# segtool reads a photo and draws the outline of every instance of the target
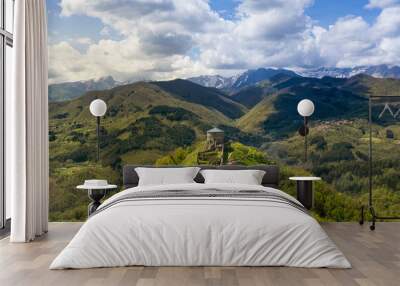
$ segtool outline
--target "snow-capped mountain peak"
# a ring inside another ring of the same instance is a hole
[[[360,74],[364,74],[379,78],[400,78],[400,66],[393,66],[382,64],[384,65],[366,66],[359,66],[351,68],[322,67],[313,69],[296,70],[296,72],[302,76],[320,78],[327,76],[338,78],[348,78]]]
[[[259,69],[249,70],[231,77],[225,77],[218,75],[211,75],[209,76],[205,75],[186,79],[200,85],[207,87],[214,87],[220,89],[240,89],[247,86],[255,84],[262,81],[267,80],[279,74],[284,74],[292,76],[298,76],[295,72],[285,69],[265,68],[257,68]]]
[[[207,87],[214,87],[220,89],[227,88],[230,84],[230,79],[229,77],[225,77],[218,75],[203,75],[201,76],[189,78],[187,80],[191,81],[197,84]]]

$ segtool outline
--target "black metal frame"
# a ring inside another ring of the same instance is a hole
[[[389,96],[371,96],[370,94],[368,103],[369,105],[368,125],[369,127],[369,195],[368,208],[370,213],[372,217],[370,228],[370,230],[375,230],[376,220],[395,220],[400,219],[400,217],[395,217],[379,216],[376,211],[373,205],[373,200],[372,193],[373,189],[372,184],[372,168],[373,170],[372,161],[373,157],[372,156],[372,98],[388,98]],[[360,225],[364,225],[365,217],[364,205],[362,205],[360,212],[360,222],[359,220]],[[396,97],[400,98],[400,96],[390,96],[390,98],[394,98]]]
[[[96,161],[99,162],[100,158],[100,116],[96,116],[96,128],[97,140],[97,144],[96,142],[97,146]]]
[[[308,145],[307,136],[309,132],[308,123],[308,117],[305,116],[303,122],[303,126],[300,127],[298,131],[299,135],[303,136],[304,138],[304,163],[307,163],[308,157]]]
[[[10,230],[10,220],[7,220],[6,215],[6,204],[5,181],[5,162],[4,153],[5,155],[4,144],[5,135],[4,133],[6,124],[5,123],[5,97],[6,85],[5,81],[6,69],[6,46],[13,47],[13,34],[6,30],[6,9],[5,0],[0,0],[0,11],[1,15],[0,28],[0,93],[0,205],[1,203],[0,209],[1,213],[0,218],[0,225],[1,235]]]

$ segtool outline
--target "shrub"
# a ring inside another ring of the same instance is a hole
[[[329,162],[344,161],[353,160],[354,158],[352,151],[353,146],[350,143],[346,142],[340,142],[342,143],[337,143],[333,144],[331,150],[330,150],[322,155],[321,160],[323,162]]]
[[[312,145],[315,145],[315,148],[318,150],[324,150],[326,148],[327,144],[327,143],[324,137],[320,135],[314,137],[312,137],[310,141],[311,146]]]
[[[70,136],[73,141],[77,141],[81,143],[81,144],[85,144],[86,143],[86,139],[84,134],[79,132],[73,131],[70,134]]]

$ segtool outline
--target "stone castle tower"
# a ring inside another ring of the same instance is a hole
[[[222,165],[224,162],[224,150],[225,140],[224,131],[220,129],[215,127],[207,131],[206,146],[206,150],[202,151],[197,154],[197,163],[200,165]]]
[[[208,149],[211,149],[216,148],[219,146],[223,146],[225,138],[224,137],[224,131],[220,129],[215,127],[207,131],[207,143]]]

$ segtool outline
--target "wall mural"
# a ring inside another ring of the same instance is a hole
[[[49,19],[49,66],[50,221],[86,220],[88,202],[87,193],[74,188],[86,179],[105,179],[120,186],[122,182],[121,168],[125,164],[166,165],[229,164],[278,164],[281,168],[281,189],[293,195],[295,191],[295,184],[287,179],[291,176],[313,174],[324,179],[315,184],[315,207],[311,213],[320,220],[343,221],[358,220],[360,204],[368,202],[368,99],[370,95],[387,95],[400,96],[400,68],[384,65],[363,66],[365,61],[357,62],[363,55],[361,50],[352,58],[336,58],[336,51],[330,51],[328,45],[318,46],[329,37],[329,26],[323,27],[325,35],[316,40],[308,30],[315,21],[301,27],[300,23],[308,19],[306,4],[298,6],[277,2],[276,12],[287,16],[289,9],[297,17],[296,28],[280,31],[287,34],[284,38],[267,31],[253,31],[242,34],[246,21],[253,21],[254,8],[251,1],[233,1],[225,7],[219,7],[216,1],[149,1],[154,7],[147,9],[143,1],[102,1],[100,6],[94,1],[48,1]],[[375,163],[375,206],[385,215],[400,214],[399,172],[400,166],[400,129],[398,124],[400,103],[388,101],[376,108],[375,116],[382,118],[391,117],[397,120],[374,123]],[[297,132],[304,119],[297,113],[297,103],[306,98],[314,102],[315,110],[308,125],[308,162],[304,162],[304,138]],[[102,116],[98,131],[100,153],[97,161],[97,142],[96,119],[89,110],[90,102],[101,98],[107,105],[106,114]],[[305,47],[299,35],[311,35],[307,45],[313,41],[316,51],[306,51],[289,47]],[[354,68],[318,68],[322,66],[336,66],[340,62],[351,62]],[[269,8],[259,5],[257,13],[269,13]],[[328,54],[321,59],[321,48]],[[343,57],[352,55],[343,51]],[[190,15],[201,10],[199,15]],[[286,68],[295,66],[304,68]]]
[[[400,119],[400,98],[395,96],[389,97],[391,96],[382,96],[384,97],[374,98],[372,99],[372,103],[373,111],[378,110],[379,110],[380,107],[380,112],[378,113],[377,118],[375,112],[372,114],[375,120],[382,122],[392,121],[392,122]]]

